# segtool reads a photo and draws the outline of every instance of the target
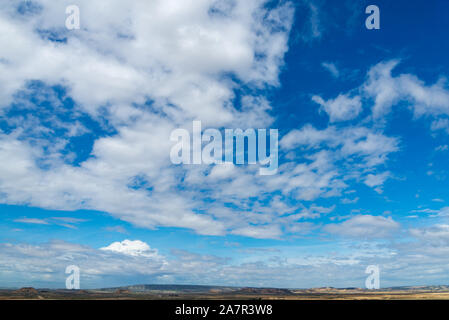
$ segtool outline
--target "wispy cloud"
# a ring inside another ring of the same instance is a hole
[[[399,230],[399,224],[390,217],[366,215],[357,215],[339,224],[332,224],[326,225],[324,229],[328,232],[334,234],[347,237],[363,238],[384,238]]]
[[[105,227],[105,230],[111,232],[116,232],[124,234],[127,234],[128,233],[126,229],[124,227],[120,226],[108,226],[110,227]]]
[[[31,224],[46,225],[57,225],[72,229],[76,229],[78,228],[74,225],[87,221],[86,219],[73,218],[69,217],[52,217],[50,218],[43,219],[33,218],[22,218],[13,220],[14,222]]]
[[[321,66],[326,70],[335,78],[339,78],[340,74],[340,73],[337,67],[334,63],[328,62],[322,62]]]
[[[18,219],[15,219],[14,222],[30,224],[35,224],[46,225],[50,224],[48,222],[42,219],[30,218],[22,218]]]

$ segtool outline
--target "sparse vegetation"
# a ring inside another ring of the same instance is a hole
[[[411,299],[415,300],[438,299],[449,299],[449,286],[420,286],[385,288],[378,290],[369,290],[358,288],[337,288],[289,289],[265,288],[205,286],[181,285],[139,285],[116,288],[85,290],[45,289],[37,289],[28,287],[17,290],[5,289],[0,290],[0,300],[42,299],[71,300],[109,300],[113,299],[124,300],[166,300],[187,299],[191,300],[202,299],[230,300],[234,299],[245,300],[362,300],[396,300]]]

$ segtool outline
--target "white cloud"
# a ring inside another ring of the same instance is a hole
[[[48,225],[52,224],[72,229],[77,229],[76,224],[87,221],[87,220],[83,219],[68,217],[52,217],[47,219],[29,218],[25,218],[15,219],[12,221],[19,223],[35,224],[42,225]]]
[[[143,241],[137,240],[131,241],[133,240],[125,240],[121,242],[115,242],[106,247],[100,248],[100,250],[103,250],[122,254],[132,256],[152,257],[159,256],[157,250],[151,249],[149,245]]]
[[[440,225],[435,225],[429,228],[417,229],[419,228],[413,228],[409,230],[411,235],[417,238],[425,241],[431,244],[445,244],[445,245],[449,244],[449,225],[442,224]]]
[[[64,28],[65,8],[69,1],[36,0],[34,4],[41,9],[21,15],[13,3],[0,4],[0,28],[6,31],[0,35],[1,56],[0,63],[1,108],[7,111],[19,91],[30,92],[30,81],[40,80],[39,95],[50,101],[52,106],[64,109],[64,104],[53,94],[49,86],[60,85],[67,89],[66,96],[74,100],[74,110],[67,111],[74,117],[66,122],[52,119],[51,123],[65,128],[65,134],[54,137],[50,141],[42,133],[36,143],[36,131],[52,133],[53,127],[32,116],[25,127],[22,119],[15,119],[15,128],[9,135],[0,131],[0,199],[3,203],[32,205],[49,209],[90,209],[104,211],[140,227],[153,228],[164,226],[189,228],[200,234],[223,235],[235,229],[264,227],[264,222],[238,214],[229,216],[215,215],[216,207],[206,207],[201,199],[201,191],[210,192],[217,200],[217,206],[223,205],[223,193],[235,202],[249,195],[257,195],[263,185],[253,186],[254,169],[234,171],[216,167],[207,176],[207,168],[173,167],[169,159],[170,133],[174,128],[191,126],[192,119],[200,119],[205,126],[267,127],[274,120],[270,114],[271,106],[264,96],[242,95],[239,108],[234,105],[235,91],[241,85],[258,89],[279,85],[278,78],[292,25],[294,8],[288,1],[268,8],[265,0],[252,0],[243,2],[204,0],[192,2],[166,1],[137,1],[127,4],[120,1],[78,1],[81,12],[81,30],[69,31]],[[95,139],[90,155],[75,166],[72,162],[74,155],[65,155],[62,151],[73,136],[85,134],[88,130],[77,118],[88,115],[107,131]],[[217,187],[217,178],[227,178],[232,182],[224,191]],[[186,179],[198,170],[200,174],[195,181]],[[32,110],[38,107],[27,101],[23,106]],[[59,43],[49,38],[63,39]]]
[[[306,124],[303,128],[292,130],[281,139],[280,146],[288,150],[295,149],[303,157],[307,151],[310,155],[305,157],[311,159],[315,157],[321,161],[315,161],[314,168],[319,172],[314,182],[313,174],[302,175],[301,179],[307,178],[311,186],[320,186],[319,181],[328,183],[320,184],[329,188],[332,184],[336,187],[330,194],[337,194],[346,187],[346,182],[353,179],[361,179],[368,181],[368,185],[372,187],[380,186],[390,175],[386,173],[376,176],[369,172],[384,164],[390,154],[399,150],[399,138],[386,136],[380,131],[363,127],[352,126],[340,128],[331,125],[322,131]],[[310,200],[315,198],[324,192],[318,188],[309,188],[302,198]],[[307,173],[305,164],[297,165],[298,169]],[[284,189],[293,182],[288,181]],[[280,172],[287,166],[280,166]]]
[[[386,62],[382,62],[371,68],[368,74],[368,78],[362,89],[369,97],[373,98],[375,103],[372,110],[374,118],[379,118],[390,112],[392,107],[403,100],[413,111],[415,117],[420,117],[426,115],[436,116],[449,114],[449,91],[447,90],[445,82],[441,80],[432,85],[427,85],[415,75],[409,74],[401,74],[397,76],[392,76],[392,71],[399,63],[398,59]]]
[[[449,120],[446,118],[442,118],[432,121],[431,126],[431,130],[434,131],[443,130],[449,133]],[[444,149],[437,149],[437,151],[443,151],[445,150],[443,146],[442,148]]]
[[[12,12],[11,5],[2,5],[0,13],[2,30],[7,30],[0,39],[3,44],[2,58],[9,63],[0,65],[4,77],[1,81],[8,84],[2,92],[4,104],[28,79],[39,79],[49,83],[64,83],[71,87],[71,95],[82,107],[95,114],[100,107],[110,103],[112,108],[119,106],[131,109],[130,102],[142,103],[148,96],[154,99],[167,99],[192,117],[215,118],[214,112],[222,113],[222,117],[213,121],[233,120],[232,111],[226,108],[227,101],[232,98],[232,82],[222,82],[216,77],[225,72],[232,72],[244,81],[265,84],[278,84],[277,79],[283,56],[287,49],[288,32],[292,21],[292,7],[288,3],[268,11],[263,7],[264,1],[255,0],[238,3],[227,1],[225,6],[218,7],[215,1],[207,0],[180,4],[175,1],[138,1],[125,5],[119,1],[98,1],[94,3],[84,0],[77,3],[81,9],[82,29],[72,33],[60,27],[65,18],[62,13],[69,1],[62,1],[57,4],[47,0],[35,1],[43,9],[27,17],[27,21]],[[67,37],[67,43],[54,43],[41,38],[36,29],[54,32],[61,37]]]
[[[363,120],[364,125],[339,127],[330,124],[327,128],[320,130],[316,129],[310,125],[306,125],[299,129],[295,129],[286,134],[280,141],[280,147],[290,150],[295,148],[299,151],[304,152],[322,148],[331,149],[333,154],[330,158],[334,161],[342,159],[351,159],[352,163],[350,167],[346,167],[339,161],[339,168],[344,167],[347,173],[345,179],[360,178],[377,192],[382,193],[382,185],[391,174],[387,172],[376,174],[372,173],[373,169],[385,163],[389,154],[399,150],[399,138],[386,136],[377,122],[371,122],[372,119],[376,120],[388,114],[393,106],[403,102],[413,111],[415,117],[428,116],[436,117],[431,126],[432,130],[443,129],[447,131],[449,127],[447,118],[440,116],[449,114],[449,92],[443,79],[432,85],[427,85],[414,75],[408,74],[392,75],[393,70],[400,61],[394,60],[382,62],[372,67],[367,74],[367,80],[358,88],[347,93],[340,93],[336,98],[325,101],[321,96],[313,96],[312,100],[320,105],[329,116],[330,123],[354,119],[362,112],[362,103],[371,98],[374,102],[372,109],[372,116]],[[354,163],[352,157],[357,157],[363,162]],[[362,172],[356,169],[362,167],[369,169]],[[294,158],[294,153],[290,152],[289,159]],[[443,145],[436,150],[445,150]],[[356,90],[359,95],[353,95]],[[368,129],[372,125],[375,129]]]
[[[336,136],[336,127],[329,127],[324,130],[319,130],[315,128],[311,125],[307,124],[299,130],[297,129],[292,130],[281,139],[280,144],[281,147],[287,149],[292,149],[299,146],[316,147],[320,145],[324,142],[330,141],[332,138]]]
[[[305,1],[306,6],[303,8],[306,8],[308,16],[307,22],[305,26],[305,31],[302,35],[302,39],[307,42],[316,39],[321,39],[323,32],[323,27],[321,21],[321,8],[315,3],[311,1]]]
[[[164,257],[158,255],[155,250],[145,251],[140,255],[126,255],[107,250],[99,250],[89,247],[58,240],[54,240],[47,243],[39,244],[12,244],[6,243],[0,244],[0,268],[10,274],[6,278],[1,274],[2,283],[7,283],[13,286],[31,284],[43,285],[50,283],[55,287],[59,288],[63,287],[66,276],[64,272],[67,265],[77,265],[80,269],[82,279],[81,284],[85,289],[95,283],[100,287],[102,282],[94,281],[106,276],[117,276],[123,279],[127,279],[131,276],[150,277],[163,273],[166,263]]]
[[[62,221],[68,223],[74,223],[74,224],[83,222],[87,221],[86,219],[82,219],[70,217],[52,217],[51,219],[58,221]]]
[[[312,100],[320,105],[329,116],[331,122],[350,120],[355,118],[361,113],[363,104],[373,101],[371,109],[372,115],[372,119],[377,120],[382,119],[391,112],[393,107],[399,105],[404,105],[412,111],[415,118],[426,116],[434,119],[431,125],[431,131],[442,130],[449,132],[448,116],[449,114],[449,90],[446,79],[442,77],[436,83],[429,85],[415,75],[403,73],[404,74],[393,75],[393,71],[400,62],[399,60],[391,60],[378,63],[369,69],[366,80],[360,87],[356,88],[348,93],[340,93],[336,98],[325,101],[321,96],[313,96]],[[332,65],[324,65],[332,72]],[[353,94],[357,91],[357,95]]]
[[[279,227],[279,226],[274,225],[271,225],[267,226],[261,226],[257,227],[247,226],[242,228],[238,228],[233,231],[233,234],[240,235],[248,237],[257,238],[267,239],[270,238],[274,239],[278,238],[282,235],[282,231]]]
[[[128,4],[118,1],[79,2],[82,18],[82,29],[72,33],[62,28],[66,1],[39,0],[42,10],[28,14],[25,19],[9,4],[0,4],[0,27],[7,32],[0,34],[0,46],[6,48],[2,52],[0,67],[1,100],[3,111],[7,110],[19,90],[30,91],[29,80],[41,80],[43,88],[41,96],[60,108],[65,105],[51,94],[50,85],[61,85],[67,89],[66,95],[75,101],[72,124],[63,136],[36,139],[36,132],[51,132],[52,128],[39,122],[37,117],[27,120],[26,127],[16,118],[17,128],[9,133],[0,132],[0,199],[2,203],[30,205],[44,208],[69,210],[84,209],[100,210],[140,227],[150,228],[165,227],[189,228],[202,235],[223,235],[229,233],[259,236],[276,237],[293,221],[281,220],[277,214],[278,205],[266,205],[269,192],[276,192],[286,199],[311,201],[318,198],[339,196],[350,180],[364,180],[367,172],[373,172],[388,159],[389,154],[398,150],[399,139],[385,136],[380,130],[357,126],[343,128],[331,126],[321,131],[309,125],[289,133],[281,140],[281,146],[288,149],[301,148],[307,151],[299,162],[284,162],[276,176],[264,179],[256,176],[254,167],[173,167],[169,161],[170,133],[176,127],[190,128],[192,119],[201,119],[205,126],[230,126],[261,127],[270,125],[274,119],[270,114],[271,106],[264,96],[243,95],[239,108],[234,106],[235,90],[241,84],[254,88],[277,86],[293,17],[293,7],[289,2],[267,10],[262,0],[216,2],[207,0],[181,4],[177,1],[138,1]],[[89,114],[107,132],[96,138],[88,156],[76,165],[61,151],[72,137],[89,131],[75,116]],[[336,98],[321,102],[334,122],[359,116],[361,105],[358,96],[341,94]],[[57,42],[47,39],[50,33],[67,41]],[[212,205],[201,200],[204,195],[214,200]],[[37,107],[29,102],[23,106],[32,109]],[[68,125],[59,119],[58,127]],[[254,207],[260,214],[251,213]]]
[[[21,218],[19,219],[15,219],[14,222],[23,223],[32,224],[36,224],[46,225],[50,224],[46,221],[42,219],[30,218]]]
[[[192,284],[301,288],[329,286],[340,287],[363,287],[366,278],[365,269],[367,265],[376,264],[381,266],[383,277],[383,286],[431,284],[440,284],[447,280],[448,266],[447,225],[438,225],[428,229],[418,230],[413,235],[418,241],[387,245],[380,242],[341,241],[331,246],[325,243],[311,246],[280,246],[237,249],[237,255],[232,258],[221,256],[203,255],[178,249],[172,250],[170,258],[160,255],[156,256],[130,255],[88,247],[62,241],[55,241],[39,244],[0,244],[0,279],[3,285],[10,286],[60,287],[64,285],[66,266],[74,264],[80,268],[82,289],[109,286],[151,283],[161,283],[161,279],[169,279],[170,283]],[[377,222],[378,228],[385,227],[385,222]]]
[[[344,156],[357,155],[363,157],[367,166],[375,166],[385,162],[389,153],[398,151],[399,138],[385,136],[382,132],[364,127],[353,127],[351,126],[339,129],[335,127],[330,126],[323,130],[318,130],[309,125],[305,125],[301,130],[293,130],[283,137],[280,142],[281,147],[288,149],[292,149],[296,147],[316,148],[320,146],[326,146],[333,149],[339,149],[340,156]]]
[[[370,187],[375,187],[382,186],[386,179],[389,177],[390,173],[388,172],[384,172],[384,173],[373,175],[375,174],[368,174],[365,178],[365,184]]]
[[[439,211],[438,209],[437,216],[444,217],[449,216],[449,207],[445,207],[441,208]]]
[[[353,204],[358,202],[359,201],[359,197],[357,197],[353,199],[345,198],[344,197],[341,201],[341,203],[346,204]]]
[[[355,119],[359,115],[362,110],[361,98],[358,96],[351,97],[347,95],[340,94],[337,98],[325,101],[319,96],[313,96],[312,100],[321,106],[330,117],[330,122],[345,121]]]
[[[328,71],[334,78],[338,78],[340,75],[340,73],[337,67],[334,63],[328,62],[323,62],[321,65],[324,69]]]
[[[346,237],[365,238],[386,238],[399,229],[399,224],[390,217],[366,215],[357,215],[339,224],[330,224],[325,226],[324,230],[330,233]]]

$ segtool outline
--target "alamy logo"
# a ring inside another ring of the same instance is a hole
[[[367,278],[365,282],[365,285],[367,289],[379,289],[380,287],[380,273],[379,266],[375,265],[371,265],[366,268],[365,273],[370,274]]]
[[[66,288],[69,289],[80,289],[80,271],[79,267],[74,265],[69,265],[71,266],[67,266],[65,272],[66,274],[70,274],[66,279]]]
[[[371,14],[366,18],[365,23],[365,25],[368,30],[374,30],[372,29],[379,30],[380,28],[380,10],[378,6],[374,5],[370,5],[366,8],[365,13],[367,14]]]
[[[174,164],[213,164],[234,163],[234,153],[235,155],[235,164],[241,165],[245,163],[245,154],[249,165],[258,163],[262,166],[259,169],[259,175],[273,175],[277,173],[278,165],[278,129],[269,129],[269,139],[267,139],[267,129],[256,129],[249,128],[244,131],[241,129],[225,129],[224,152],[223,151],[223,140],[222,133],[217,129],[208,129],[202,132],[201,125],[201,121],[193,121],[192,139],[189,131],[181,128],[175,130],[171,133],[170,140],[177,143],[171,148],[170,155],[171,162]],[[269,142],[269,153],[267,156],[267,142]],[[245,141],[247,141],[247,150],[245,150]]]
[[[66,7],[66,14],[68,15],[66,19],[65,24],[67,29],[70,30],[80,29],[80,10],[78,6],[76,5],[71,5]]]

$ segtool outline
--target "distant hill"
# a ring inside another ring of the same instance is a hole
[[[271,288],[211,286],[197,285],[168,285],[142,284],[126,286],[97,289],[70,290],[64,289],[37,289],[30,287],[18,289],[0,289],[0,300],[19,299],[58,299],[62,300],[79,299],[94,299],[98,300],[105,299],[252,299],[267,299],[324,300],[343,299],[347,300],[382,299],[449,299],[449,285],[429,286],[408,286],[384,288],[377,290],[371,290],[359,288],[338,288],[328,287],[304,289],[293,289]]]
[[[209,292],[210,290],[229,291],[233,291],[239,289],[234,287],[215,286],[195,285],[169,285],[147,284],[140,285],[134,285],[118,287],[99,289],[103,291],[119,290],[117,289],[128,290],[131,292],[136,292],[159,291],[169,291],[190,292],[194,293],[205,292]]]

